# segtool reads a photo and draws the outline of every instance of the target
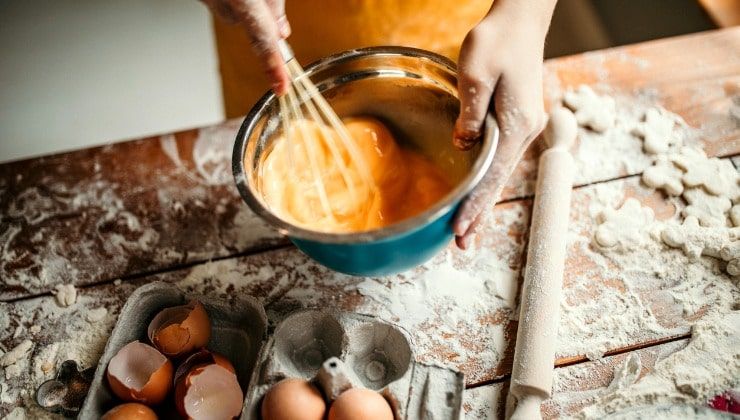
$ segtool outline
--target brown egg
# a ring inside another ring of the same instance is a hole
[[[262,420],[323,420],[326,410],[326,405],[322,396],[318,389],[308,382],[302,379],[284,379],[269,389],[263,400],[261,407]]]
[[[331,420],[393,420],[394,416],[391,407],[382,395],[372,390],[361,388],[353,388],[340,394],[330,407],[328,419]]]
[[[211,330],[211,324],[207,312],[201,303],[194,300],[185,305],[166,308],[160,311],[151,321],[148,328],[148,336],[153,345],[164,354],[171,357],[182,356],[198,348],[206,346],[210,338]]]
[[[207,420],[232,419],[240,414],[244,397],[232,364],[224,357],[204,349],[188,357],[178,368],[175,377],[175,403],[179,413],[185,418],[197,420],[203,419]]]
[[[100,420],[157,420],[157,416],[153,410],[145,405],[138,403],[125,403],[111,409],[102,416]]]
[[[107,379],[114,394],[125,401],[134,401],[152,405],[158,404],[164,400],[172,385],[173,369],[172,363],[156,349],[137,340],[122,347],[110,361],[107,370]]]

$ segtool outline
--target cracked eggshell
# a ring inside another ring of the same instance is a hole
[[[211,323],[207,312],[202,304],[196,300],[191,300],[189,304],[162,309],[150,322],[147,333],[150,340],[156,348],[166,355],[172,357],[179,357],[207,345],[211,334]]]
[[[388,402],[382,395],[375,391],[363,388],[352,388],[342,393],[333,403],[330,409],[328,417],[329,420],[394,420],[394,415]]]
[[[233,365],[224,357],[204,349],[190,356],[178,369],[175,376],[175,404],[179,413],[185,418],[197,420],[202,419],[206,420],[231,419],[239,415],[242,409],[244,395],[238,382]]]
[[[293,378],[288,378],[279,382],[269,389],[262,402],[261,409],[261,416],[262,420],[323,420],[326,412],[326,404],[322,395],[316,387],[306,380]]]
[[[173,371],[173,365],[163,354],[153,347],[138,341],[134,341],[121,348],[109,362],[107,370],[107,379],[114,394],[124,401],[139,402],[152,405],[158,404],[164,400],[172,385]]]
[[[113,408],[104,414],[101,418],[101,420],[157,420],[157,416],[153,410],[145,405],[138,403],[124,403]]]

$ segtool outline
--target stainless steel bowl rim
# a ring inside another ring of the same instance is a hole
[[[434,221],[449,211],[470,193],[485,175],[493,160],[499,138],[499,130],[495,118],[490,113],[486,116],[479,154],[466,177],[449,193],[435,205],[415,216],[382,228],[361,232],[333,233],[310,230],[290,223],[280,218],[270,211],[249,187],[244,166],[244,154],[246,150],[248,136],[253,130],[259,117],[274,99],[276,94],[269,90],[253,107],[244,119],[236,138],[232,159],[232,168],[238,191],[249,207],[256,213],[278,229],[282,233],[294,238],[325,243],[363,243],[383,240],[416,230]],[[304,68],[309,77],[334,65],[366,56],[401,56],[418,58],[431,61],[456,75],[456,65],[447,58],[428,51],[409,47],[382,46],[350,50],[321,59]]]

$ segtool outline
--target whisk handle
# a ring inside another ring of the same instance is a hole
[[[280,40],[278,43],[278,49],[281,56],[286,63],[295,57],[293,51],[289,45],[286,40]]]

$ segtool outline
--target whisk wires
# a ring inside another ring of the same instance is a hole
[[[352,200],[356,203],[360,200],[366,200],[369,207],[373,206],[377,191],[373,176],[358,146],[340,119],[306,74],[295,58],[291,58],[285,63],[292,81],[287,93],[279,98],[280,114],[284,134],[288,149],[289,165],[295,169],[297,159],[307,158],[312,183],[315,188],[322,211],[329,220],[336,222],[336,216],[326,187],[325,176],[318,160],[322,147],[326,148],[338,173]],[[300,145],[303,149],[304,154],[299,156],[295,148]],[[306,124],[306,120],[315,122],[315,127]]]

